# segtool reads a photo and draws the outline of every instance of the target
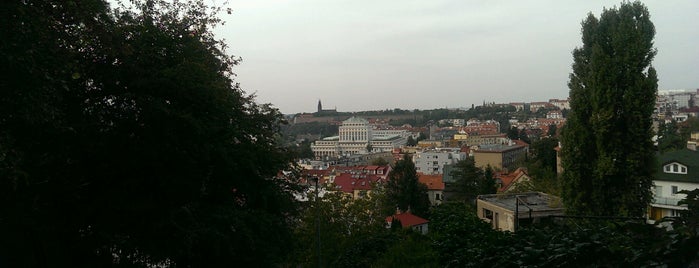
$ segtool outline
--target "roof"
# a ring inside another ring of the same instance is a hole
[[[351,193],[355,190],[371,190],[373,184],[378,182],[382,180],[380,176],[374,175],[352,174],[344,173],[334,178],[334,182],[337,189],[347,193]]]
[[[516,140],[511,140],[513,141],[515,145],[519,145],[527,147],[528,146],[530,145],[528,143],[523,141],[519,139],[514,139]]]
[[[529,177],[525,170],[521,168],[517,168],[513,173],[507,173],[495,174],[495,177],[502,182],[501,186],[498,190],[498,192],[504,192],[508,190],[511,186],[521,181],[529,180]]]
[[[390,223],[395,219],[399,220],[403,228],[408,228],[414,226],[425,224],[429,222],[428,220],[422,218],[415,215],[408,211],[407,212],[401,213],[386,217],[386,222]]]
[[[500,153],[523,148],[526,146],[520,145],[513,145],[509,146],[497,144],[493,145],[487,144],[489,145],[482,145],[480,149],[479,149],[474,152],[481,153]]]
[[[673,181],[682,182],[699,183],[699,152],[687,149],[684,149],[676,151],[668,152],[658,155],[657,162],[658,160],[655,179],[662,181]],[[663,165],[675,162],[687,166],[687,174],[671,174],[663,172]]]
[[[427,186],[428,190],[444,190],[445,186],[445,185],[442,179],[442,174],[434,175],[419,174],[418,178],[419,182],[424,184]]]
[[[486,202],[506,210],[512,211],[514,212],[517,206],[516,202],[516,198],[519,199],[519,212],[531,209],[534,212],[540,212],[563,211],[562,203],[558,197],[539,192],[527,192],[525,193],[501,194],[478,195],[478,200]]]

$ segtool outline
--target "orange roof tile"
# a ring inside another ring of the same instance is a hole
[[[418,178],[419,182],[424,184],[427,186],[428,190],[444,190],[445,186],[442,179],[442,174],[435,175],[431,175],[419,174]]]

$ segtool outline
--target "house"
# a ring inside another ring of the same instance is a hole
[[[560,198],[539,192],[528,192],[524,193],[479,195],[477,199],[477,214],[479,218],[491,224],[494,230],[498,230],[515,232],[519,226],[524,226],[537,223],[543,220],[548,220],[550,216],[559,216],[564,214],[564,209]]]
[[[428,225],[429,221],[413,214],[409,210],[402,213],[399,209],[395,215],[390,216],[386,217],[387,228],[390,228],[395,220],[398,220],[403,228],[409,228],[413,230],[422,234],[428,234]]]
[[[379,176],[375,175],[371,175],[353,174],[343,173],[336,177],[334,182],[335,190],[340,191],[350,196],[354,199],[364,198],[370,195],[374,185],[378,183],[382,183],[383,181]]]
[[[498,193],[516,192],[518,187],[522,188],[521,186],[526,183],[531,181],[531,179],[524,168],[518,168],[513,172],[509,173],[505,172],[496,172],[494,175],[495,180],[498,187]]]
[[[687,196],[678,192],[684,190],[693,190],[699,188],[699,151],[688,149],[684,149],[676,151],[664,153],[659,155],[655,178],[653,181],[653,192],[654,198],[650,205],[648,216],[648,220],[652,222],[662,219],[664,217],[673,217],[678,216],[680,210],[687,210],[686,205],[679,205],[678,202]]]
[[[428,197],[431,205],[438,205],[442,203],[443,199],[443,193],[445,188],[445,184],[442,180],[442,174],[435,175],[419,174],[418,178],[419,182],[426,185],[428,190]]]

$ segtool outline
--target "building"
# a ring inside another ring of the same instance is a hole
[[[491,224],[493,229],[505,231],[515,232],[519,226],[524,226],[537,223],[543,220],[548,220],[550,216],[559,216],[564,214],[564,209],[560,198],[539,192],[526,192],[528,193],[506,194],[500,194],[480,195],[477,199],[477,213],[479,218]]]
[[[387,228],[391,228],[392,225],[397,219],[400,223],[402,228],[409,228],[413,230],[422,234],[428,234],[428,225],[429,221],[413,214],[409,210],[402,213],[398,210],[395,215],[389,216],[386,218]]]
[[[497,144],[493,145],[485,145],[481,146],[476,150],[473,153],[474,160],[477,167],[484,168],[489,165],[496,170],[513,170],[517,167],[515,165],[517,160],[525,155],[528,150],[528,146],[516,144],[512,145],[506,145]]]
[[[686,189],[690,191],[699,188],[699,151],[687,149],[664,153],[658,156],[658,163],[657,170],[653,184],[653,192],[654,198],[650,206],[648,214],[648,219],[652,221],[656,221],[666,217],[674,217],[679,215],[679,211],[687,210],[687,205],[678,205],[678,202],[687,196],[678,192]]]
[[[523,102],[512,102],[508,105],[515,107],[516,112],[517,111],[521,111],[525,110],[525,103]]]
[[[524,168],[518,168],[513,172],[508,173],[504,172],[496,172],[494,175],[494,179],[496,180],[496,184],[498,188],[498,193],[505,193],[521,191],[521,188],[527,188],[521,186],[526,184],[531,181],[531,179]]]
[[[453,164],[465,158],[466,154],[461,152],[459,147],[452,149],[445,149],[421,151],[418,151],[412,159],[415,164],[417,172],[430,175],[435,174],[443,174],[443,167],[449,164]]]
[[[444,198],[444,194],[443,193],[445,188],[445,184],[442,180],[442,174],[433,175],[419,174],[418,178],[419,182],[427,186],[428,193],[428,197],[430,201],[431,205],[439,205],[443,202]]]
[[[346,156],[376,152],[392,151],[394,148],[398,148],[406,144],[408,133],[406,130],[376,130],[366,119],[358,117],[352,117],[343,121],[340,127],[338,136],[328,137],[317,141],[311,145],[311,149],[314,153],[316,159],[334,159],[342,156]]]
[[[561,110],[567,109],[568,110],[570,109],[569,100],[569,99],[564,100],[556,99],[549,99],[549,103],[554,106]]]
[[[530,105],[530,112],[535,113],[540,109],[545,108],[549,108],[554,106],[548,102],[531,102]]]
[[[322,105],[321,100],[318,100],[317,109],[317,113],[336,113],[337,111],[337,109],[323,109]]]

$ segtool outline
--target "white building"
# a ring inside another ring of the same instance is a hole
[[[461,153],[459,148],[455,148],[453,149],[446,149],[432,150],[417,152],[413,158],[416,167],[416,171],[421,173],[430,175],[435,174],[443,174],[445,165],[453,164],[466,158],[466,154],[462,152]]]
[[[658,170],[655,177],[653,189],[654,199],[651,204],[649,212],[648,219],[652,221],[660,220],[664,217],[674,217],[679,215],[679,211],[687,210],[687,205],[678,205],[678,202],[687,196],[678,192],[684,190],[693,190],[699,188],[699,154],[696,150],[685,149],[666,153],[658,156]]]
[[[328,137],[317,141],[310,146],[316,158],[320,159],[325,158],[335,158],[341,156],[345,156],[375,152],[390,151],[406,144],[409,133],[405,130],[382,129],[378,130],[365,119],[357,117],[351,117],[343,122],[339,128],[339,132],[338,136]]]

